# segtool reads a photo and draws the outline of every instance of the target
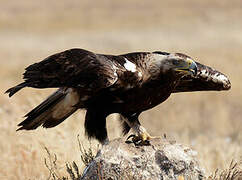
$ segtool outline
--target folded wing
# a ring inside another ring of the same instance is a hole
[[[72,88],[81,88],[85,90],[94,91],[98,91],[98,90],[109,86],[116,82],[117,76],[116,70],[111,60],[104,56],[100,55],[81,49],[72,49],[59,53],[58,53],[48,57],[42,61],[31,65],[27,67],[25,72],[23,75],[24,82],[6,91],[11,96],[24,87],[45,88],[71,87]]]

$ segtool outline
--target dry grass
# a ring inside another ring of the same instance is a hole
[[[41,128],[31,132],[15,132],[16,126],[23,119],[21,117],[44,99],[52,90],[40,90],[26,89],[10,99],[2,93],[8,88],[21,81],[21,74],[26,66],[56,52],[73,47],[79,47],[102,53],[111,53],[115,54],[136,51],[149,51],[158,50],[184,52],[204,63],[224,72],[230,77],[232,84],[232,91],[174,94],[168,101],[157,107],[142,114],[141,121],[152,135],[160,135],[165,133],[179,142],[190,146],[197,150],[201,162],[206,169],[208,175],[217,169],[227,169],[232,159],[239,161],[242,156],[242,87],[241,81],[242,73],[242,40],[241,1],[237,0],[232,1],[220,0],[211,1],[207,0],[196,2],[191,0],[153,1],[138,0],[130,1],[63,1],[59,0],[47,1],[36,1],[32,0],[18,1],[1,0],[0,13],[0,56],[1,60],[0,73],[0,121],[1,142],[0,147],[0,179],[48,179],[49,172],[44,163],[44,159],[46,156],[45,147],[56,153],[58,158],[55,162],[60,166],[58,170],[60,176],[67,176],[65,162],[75,162],[79,165],[81,161],[76,136],[80,133],[80,140],[85,147],[89,143],[85,137],[83,127],[84,111],[80,111],[56,128],[47,130]],[[118,124],[115,120],[115,116],[110,116],[108,123],[109,137],[112,139],[120,136],[120,132],[117,132]],[[95,146],[96,142],[91,143]]]
[[[207,178],[209,180],[240,180],[242,177],[242,171],[241,167],[242,163],[237,163],[233,161],[232,160],[228,168],[224,170],[221,170],[223,171],[217,169],[212,175]]]

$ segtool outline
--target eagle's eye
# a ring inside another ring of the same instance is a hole
[[[175,59],[172,59],[172,64],[175,65],[179,65],[180,61],[179,63],[179,60]]]

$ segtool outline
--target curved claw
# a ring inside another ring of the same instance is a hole
[[[128,141],[131,137],[133,140],[133,138],[137,136],[133,134],[132,134],[131,135],[127,137],[126,141]]]
[[[125,143],[130,144],[130,143],[134,143],[134,140],[132,139],[134,139],[136,135],[132,134],[129,136],[128,136],[125,142]],[[130,140],[128,139],[133,138]]]
[[[144,139],[143,136],[139,136],[132,134],[126,139],[126,141],[124,142],[129,143],[134,143],[135,146],[150,145],[150,143],[148,139]],[[132,138],[130,142],[129,139],[131,138]]]

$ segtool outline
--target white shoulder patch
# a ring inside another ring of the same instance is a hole
[[[142,77],[142,73],[140,72],[138,72],[138,76],[141,77]]]
[[[133,63],[129,61],[125,58],[125,62],[124,65],[125,69],[129,70],[128,71],[134,72],[138,71],[136,69],[136,65]]]

